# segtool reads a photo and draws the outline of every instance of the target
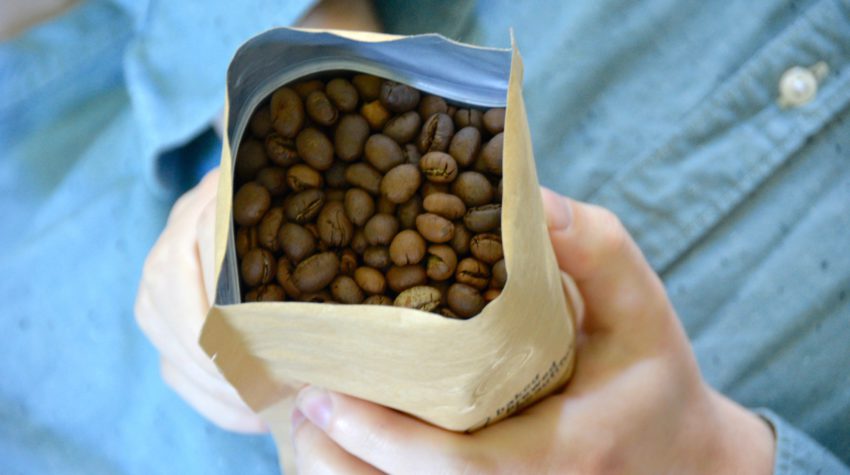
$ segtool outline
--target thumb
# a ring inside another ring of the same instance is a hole
[[[616,216],[605,208],[572,200],[542,187],[542,195],[551,239],[560,268],[574,278],[587,307],[587,317],[583,323],[584,330],[588,332],[606,332],[621,333],[648,343],[651,339],[644,338],[648,331],[657,336],[662,328],[677,324],[675,316],[661,281],[649,265],[638,247]]]

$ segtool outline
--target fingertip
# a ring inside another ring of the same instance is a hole
[[[332,409],[332,402],[329,394],[326,390],[312,386],[307,386],[300,390],[296,398],[296,406],[303,414],[308,419],[323,430],[327,429],[330,422]]]
[[[561,231],[567,229],[572,222],[572,213],[571,204],[569,199],[545,187],[541,187],[541,194],[543,201],[547,226],[550,231]]]

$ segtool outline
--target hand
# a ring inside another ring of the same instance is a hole
[[[702,379],[688,341],[660,281],[615,215],[599,207],[575,202],[544,189],[543,194],[551,238],[560,267],[574,278],[587,306],[587,314],[579,324],[576,371],[564,392],[547,398],[515,416],[473,434],[452,433],[366,401],[312,387],[302,388],[292,420],[299,473],[670,473],[731,473],[770,474],[773,462],[774,438],[770,427],[760,418],[710,389]]]
[[[216,189],[219,175],[217,168],[207,174],[197,186],[182,196],[174,205],[165,228],[146,259],[135,306],[136,319],[139,326],[160,353],[161,370],[163,378],[177,393],[206,418],[225,429],[241,432],[266,432],[267,428],[258,416],[251,411],[240,398],[233,387],[226,381],[199,345],[198,341],[202,326],[214,295],[213,256]]]

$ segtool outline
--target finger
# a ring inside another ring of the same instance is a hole
[[[179,355],[186,355],[188,361],[197,366],[212,377],[221,378],[220,374],[198,343],[201,328],[208,309],[202,288],[199,265],[193,251],[191,256],[174,249],[180,244],[172,242],[151,251],[137,296],[135,311],[137,324],[155,347],[174,361],[180,360]]]
[[[361,460],[345,451],[321,430],[309,421],[294,422],[293,440],[295,448],[295,462],[299,475],[318,475],[325,474],[329,475],[344,474],[379,474],[380,472]],[[294,420],[298,416],[293,416]]]
[[[542,192],[550,235],[558,262],[561,268],[574,278],[588,308],[585,331],[617,331],[636,335],[656,330],[670,324],[673,313],[661,282],[617,217],[609,211],[598,206],[577,202],[543,188]]]
[[[246,406],[233,405],[215,397],[211,394],[197,385],[176,367],[166,360],[161,360],[161,370],[164,381],[170,386],[188,403],[197,411],[207,419],[224,429],[237,432],[248,433],[262,433],[269,431],[263,421]]]
[[[388,408],[355,398],[309,386],[300,391],[296,400],[297,407],[313,424],[322,429],[331,439],[348,452],[384,472],[395,473],[460,473],[467,464],[466,454],[471,452],[472,446],[465,440],[463,435],[450,432],[434,427]]]
[[[215,295],[214,255],[215,249],[214,244],[216,204],[215,196],[212,196],[208,202],[204,207],[199,217],[196,234],[197,238],[195,249],[200,263],[202,279],[204,286],[207,307],[211,306],[214,301]]]

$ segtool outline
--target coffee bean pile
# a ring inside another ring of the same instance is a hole
[[[233,215],[236,226],[236,251],[239,259],[243,301],[298,301],[355,304],[395,305],[435,312],[451,318],[469,318],[479,313],[486,303],[497,297],[507,280],[501,240],[502,153],[505,109],[481,110],[447,103],[443,98],[423,94],[411,86],[368,75],[359,74],[304,81],[277,89],[254,113],[236,156]]]

